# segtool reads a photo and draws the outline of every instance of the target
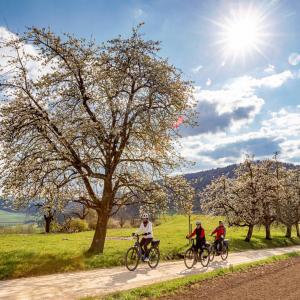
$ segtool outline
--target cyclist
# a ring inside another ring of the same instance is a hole
[[[148,254],[148,250],[147,248],[153,239],[153,233],[152,224],[149,220],[149,216],[147,213],[143,213],[141,217],[142,218],[142,222],[139,228],[136,233],[136,234],[141,233],[143,234],[143,238],[141,239],[140,244],[142,250],[143,260],[147,262],[148,260],[149,262]]]
[[[210,234],[212,235],[216,234],[215,241],[215,245],[217,252],[221,251],[223,247],[223,243],[226,233],[226,229],[222,221],[219,221],[219,226]]]
[[[198,252],[199,248],[200,250],[204,247],[206,242],[205,235],[205,231],[203,227],[202,226],[200,221],[196,221],[196,227],[192,233],[187,235],[186,238],[188,238],[188,239],[196,235],[196,249]]]

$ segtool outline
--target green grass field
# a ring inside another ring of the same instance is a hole
[[[22,213],[17,213],[9,212],[2,210],[0,210],[0,227],[1,225],[1,224],[18,223],[24,223],[28,220],[34,219],[32,217]]]
[[[84,232],[73,234],[51,234],[47,235],[41,234],[0,234],[0,279],[16,278],[20,277],[71,271],[115,266],[124,264],[124,255],[128,247],[132,245],[134,241],[122,240],[106,240],[105,254],[101,255],[87,256],[84,254],[91,242],[93,236],[93,232]],[[163,260],[178,258],[178,253],[182,253],[187,246],[186,236],[188,225],[188,221],[187,217],[181,216],[168,216],[161,220],[162,224],[154,228],[154,235],[161,240],[160,248]],[[227,228],[227,236],[230,240],[230,251],[240,251],[248,249],[255,249],[300,244],[300,240],[297,238],[288,239],[284,238],[284,229],[279,227],[272,229],[273,240],[267,242],[264,238],[264,232],[263,228],[254,230],[253,242],[249,243],[243,241],[246,233],[246,228]],[[203,225],[208,235],[216,225],[219,219],[218,217],[194,216],[193,222],[197,219],[201,219]],[[134,229],[110,229],[108,232],[108,237],[128,237]]]

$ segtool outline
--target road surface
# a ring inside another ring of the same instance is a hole
[[[42,276],[0,281],[0,299],[11,300],[67,299],[79,299],[86,296],[100,295],[118,291],[130,289],[171,279],[178,278],[198,273],[207,272],[220,268],[251,262],[267,258],[271,256],[284,254],[291,252],[300,251],[300,246],[289,247],[248,251],[233,253],[229,253],[228,261],[221,261],[219,257],[207,268],[203,268],[199,262],[192,270],[187,270],[184,265],[183,261],[177,261],[161,263],[155,270],[151,270],[146,264],[141,264],[136,271],[130,272],[124,267],[119,267],[107,269],[97,269],[89,271],[85,271],[69,273],[64,273]]]

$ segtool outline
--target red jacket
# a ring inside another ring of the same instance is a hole
[[[190,238],[194,236],[197,235],[197,239],[204,239],[205,237],[205,232],[203,228],[201,226],[197,231],[197,228],[195,228],[193,232],[189,235],[189,239]]]
[[[216,234],[216,238],[217,240],[221,238],[222,235],[225,236],[225,227],[223,226],[219,226],[211,233],[213,234],[211,235]]]

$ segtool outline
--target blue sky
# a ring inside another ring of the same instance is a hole
[[[70,32],[80,37],[93,37],[100,42],[114,37],[119,34],[126,35],[130,34],[131,28],[144,20],[143,32],[146,38],[163,41],[161,55],[183,71],[185,78],[193,80],[196,87],[195,97],[198,101],[199,125],[194,129],[183,128],[182,148],[178,150],[188,159],[196,162],[193,171],[221,166],[240,161],[248,152],[259,158],[270,156],[276,151],[280,151],[282,160],[300,164],[300,35],[300,1],[285,0],[259,1],[201,0],[189,1],[176,0],[146,1],[134,1],[50,0],[46,1],[30,0],[0,0],[0,39],[4,31],[21,32],[25,31],[27,26],[50,27],[57,33]],[[242,20],[250,12],[250,23],[255,21],[260,34],[247,47],[237,54],[233,56],[232,40],[228,41],[228,27],[233,28],[239,26],[235,19]]]

